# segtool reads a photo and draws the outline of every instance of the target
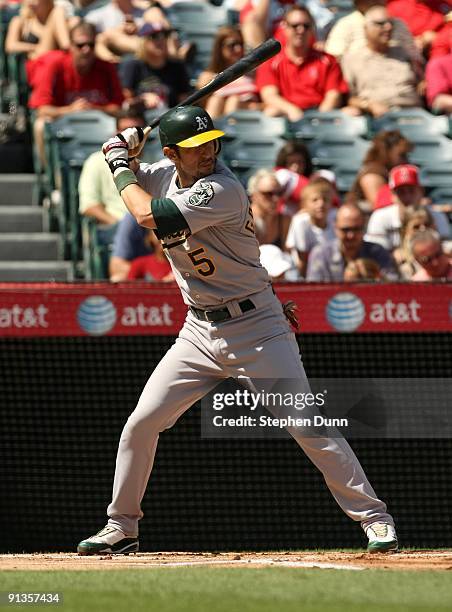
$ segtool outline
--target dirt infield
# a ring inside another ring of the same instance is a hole
[[[204,566],[260,567],[268,566],[354,570],[377,569],[408,570],[452,570],[452,550],[423,550],[421,551],[403,551],[393,554],[370,554],[362,551],[352,552],[325,551],[272,553],[197,553],[175,552],[139,553],[126,556],[79,556],[73,553],[41,554],[18,554],[0,555],[0,570],[97,570],[142,569],[157,567]]]

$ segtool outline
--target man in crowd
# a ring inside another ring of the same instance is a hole
[[[336,239],[319,244],[311,251],[308,261],[307,276],[307,281],[324,282],[340,282],[344,280],[344,270],[348,263],[357,259],[363,259],[374,260],[379,266],[384,277],[389,280],[396,280],[397,274],[394,263],[389,253],[380,245],[364,240],[365,220],[363,213],[357,205],[345,203],[338,209],[335,226]]]
[[[367,44],[365,48],[347,53],[343,58],[342,65],[347,82],[350,90],[349,107],[360,113],[368,113],[375,117],[379,117],[389,111],[404,107],[417,107],[422,105],[417,90],[419,79],[414,69],[409,56],[403,48],[390,46],[394,27],[386,9],[381,6],[374,6],[365,13],[365,32]]]
[[[54,120],[71,113],[97,109],[114,116],[119,113],[123,99],[120,85],[115,66],[97,58],[94,51],[96,38],[95,27],[85,22],[81,22],[70,31],[70,49],[68,53],[53,54],[49,61],[41,68],[29,101],[30,109],[36,109],[36,119],[34,124],[35,136],[42,161],[44,161],[43,132],[45,122]]]
[[[366,239],[379,244],[391,252],[400,245],[400,230],[406,214],[423,206],[422,202],[424,191],[419,180],[419,172],[416,166],[409,164],[405,164],[394,167],[390,172],[389,184],[395,204],[375,210],[370,217],[368,225]],[[446,216],[442,213],[427,207],[432,216],[436,227],[442,239],[447,240],[450,236],[450,225]]]
[[[130,272],[132,262],[137,258],[152,254],[152,248],[147,238],[147,231],[145,227],[139,225],[131,214],[127,213],[121,220],[118,225],[113,244],[112,254],[109,263],[109,277],[111,282],[119,282],[127,280]]]
[[[99,245],[106,247],[112,244],[119,222],[126,214],[127,210],[112,180],[111,173],[100,148],[85,161],[79,181],[79,211],[81,215],[94,219],[97,225],[97,240]],[[118,132],[136,126],[144,127],[145,123],[144,117],[125,112],[117,120],[116,128]]]
[[[348,53],[364,49],[367,43],[365,31],[365,14],[372,6],[386,6],[386,0],[354,0],[355,10],[338,20],[331,30],[326,41],[325,47],[325,51],[333,55],[339,59]],[[414,63],[418,64],[422,64],[422,57],[415,44],[414,40],[405,23],[400,19],[393,18],[393,30],[390,45],[403,48]]]
[[[341,106],[342,94],[348,91],[340,67],[335,58],[328,54],[314,49],[315,35],[315,24],[308,10],[300,6],[293,6],[287,12],[282,23],[287,41],[281,53],[259,67],[257,71],[257,86],[264,104],[264,112],[271,116],[285,116],[291,121],[296,121],[302,118],[304,109],[317,108],[321,111],[329,111]]]
[[[441,239],[437,232],[431,229],[427,229],[415,233],[410,242],[411,251],[413,256],[420,268],[411,278],[412,281],[452,281],[452,259],[444,253],[441,242]]]

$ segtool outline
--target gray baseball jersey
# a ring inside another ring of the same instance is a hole
[[[264,379],[297,379],[303,392],[309,390],[296,339],[285,317],[282,306],[274,294],[266,272],[259,263],[259,253],[247,196],[239,182],[219,160],[214,174],[197,181],[191,188],[180,188],[174,167],[168,160],[152,165],[142,165],[137,175],[140,184],[152,197],[152,213],[186,303],[190,306],[185,323],[175,343],[164,356],[150,377],[133,412],[126,423],[119,442],[112,501],[107,510],[110,525],[128,535],[135,536],[138,531],[138,521],[142,517],[141,504],[153,464],[159,433],[172,426],[189,407],[229,377],[245,379],[258,388]],[[347,515],[365,527],[376,521],[394,523],[384,504],[375,494],[350,446],[343,438],[308,437],[296,428],[288,431],[322,473],[333,496]],[[200,310],[226,310],[227,320],[214,323],[199,317]]]
[[[168,198],[175,204],[186,221],[188,228],[163,237],[163,245],[186,304],[203,307],[217,306],[234,299],[240,299],[263,290],[270,285],[270,280],[259,259],[259,247],[255,234],[250,204],[245,190],[230,171],[221,161],[217,161],[215,172],[207,178],[198,180],[191,188],[180,188],[177,184],[177,174],[174,166],[168,159],[152,165],[142,164],[137,176],[140,185],[157,199]]]

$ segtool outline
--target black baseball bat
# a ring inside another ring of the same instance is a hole
[[[269,39],[262,44],[254,49],[248,54],[229,67],[224,70],[214,77],[211,81],[179,103],[178,106],[185,106],[193,104],[199,101],[208,95],[220,89],[243,75],[252,71],[258,66],[277,54],[281,49],[281,44],[276,39]],[[150,132],[154,128],[159,124],[164,112],[162,115],[153,119],[151,123],[143,130],[146,137]],[[139,144],[139,151],[130,151],[129,154],[135,156],[139,154],[146,138]]]

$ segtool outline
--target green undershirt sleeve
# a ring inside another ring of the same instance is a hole
[[[169,198],[153,198],[151,201],[151,209],[154,220],[157,226],[158,234],[162,237],[175,233],[182,230],[189,229],[189,227],[184,217],[174,202]]]

